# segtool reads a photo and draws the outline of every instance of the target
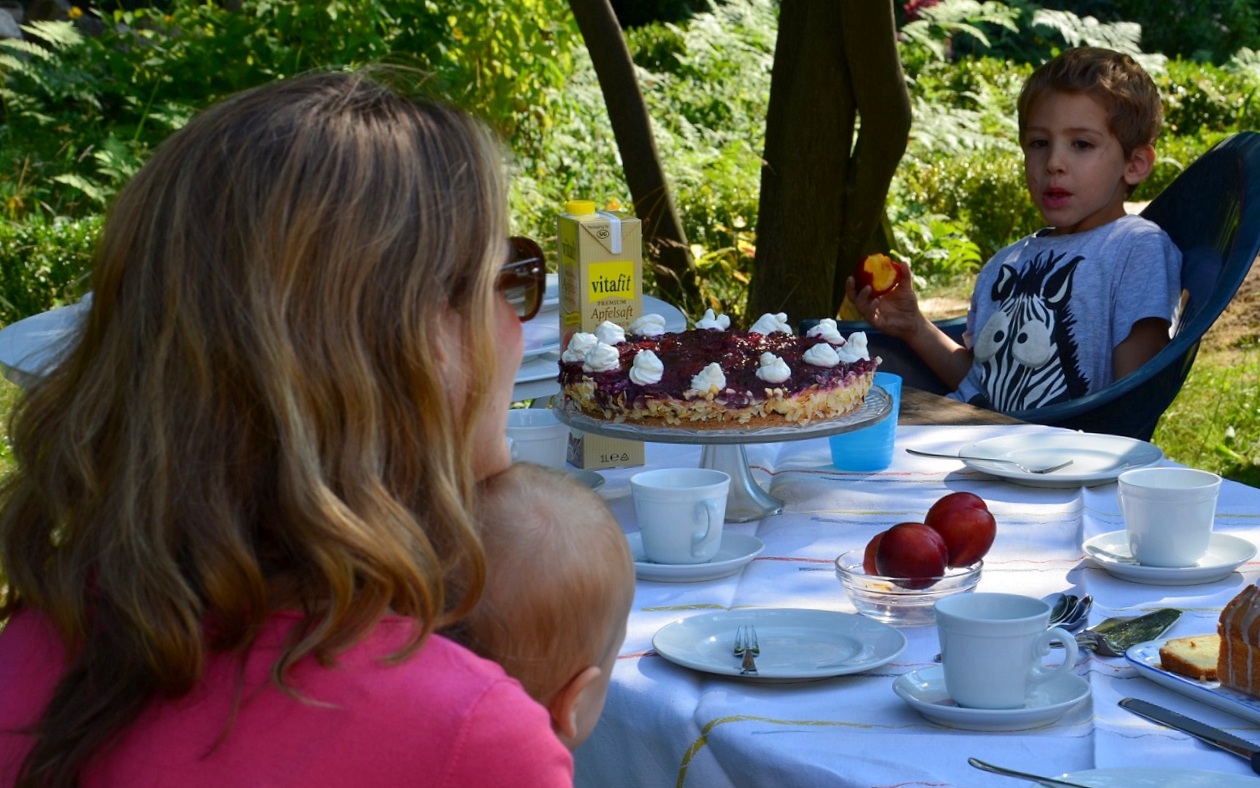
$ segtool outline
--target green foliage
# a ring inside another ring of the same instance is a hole
[[[1242,47],[1260,48],[1260,12],[1253,0],[1178,0],[1174,2],[1152,2],[1148,0],[1044,0],[1043,6],[1057,8],[1070,8],[1078,14],[1092,16],[1106,22],[1126,20],[1142,27],[1142,46],[1146,51],[1163,53],[1171,57],[1221,63]]]
[[[1180,60],[1169,61],[1165,73],[1154,75],[1164,103],[1165,116],[1164,120],[1165,134],[1184,137],[1249,128],[1260,128],[1260,71],[1247,66],[1245,60],[1238,60],[1226,68]]]
[[[37,23],[26,29],[32,40],[0,42],[0,99],[4,106],[0,132],[0,170],[11,173],[3,195],[11,218],[36,210],[47,215],[82,216],[98,210],[157,145],[195,111],[232,92],[311,70],[387,62],[428,75],[426,88],[484,116],[521,150],[532,155],[541,151],[552,117],[551,112],[581,44],[565,0],[399,0],[325,0],[297,3],[274,0],[242,0],[229,4],[191,0],[171,0],[163,10],[148,7],[107,12],[101,34],[84,38],[70,22]]]
[[[999,249],[1026,233],[1041,226],[1042,220],[1027,195],[1020,155],[1009,151],[984,150],[932,158],[903,165],[895,182],[897,202],[905,214],[894,213],[895,220],[903,223],[916,215],[930,221],[937,216],[951,216],[956,225],[967,228],[967,234],[985,261]],[[945,276],[953,275],[961,263],[946,266]]]
[[[23,317],[79,300],[86,289],[85,276],[90,267],[93,250],[100,227],[99,217],[75,221],[48,221],[35,217],[22,222],[0,221],[0,323],[7,324]]]
[[[974,0],[944,0],[938,4],[918,6],[918,18],[901,26],[900,32],[901,40],[900,55],[908,73],[929,62],[946,62],[952,59],[955,44],[964,41],[983,50],[992,47],[988,32],[1003,29],[1011,33],[1018,33],[1019,9],[1005,3]]]

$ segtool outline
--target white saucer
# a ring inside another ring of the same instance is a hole
[[[1092,788],[1257,788],[1256,777],[1200,770],[1162,767],[1114,767],[1089,770],[1060,775],[1061,779],[1077,782]],[[1045,786],[1043,781],[1027,785]]]
[[[723,531],[722,540],[717,553],[711,561],[698,564],[661,564],[648,561],[644,554],[641,535],[638,531],[626,534],[634,557],[637,579],[665,582],[695,582],[720,578],[735,574],[764,550],[765,544],[755,536]]]
[[[1207,583],[1222,579],[1256,555],[1258,549],[1248,540],[1228,534],[1215,532],[1211,535],[1207,553],[1193,566],[1178,568],[1143,566],[1132,557],[1125,530],[1103,533],[1085,542],[1083,548],[1088,557],[1115,577],[1132,582],[1159,585],[1191,585]]]
[[[1090,685],[1083,679],[1071,674],[1047,681],[1036,688],[1028,704],[1024,708],[993,710],[959,707],[949,696],[945,688],[943,666],[934,666],[912,671],[897,678],[893,685],[895,693],[930,721],[950,727],[981,731],[1007,731],[1028,729],[1046,726],[1058,719],[1090,696]]]
[[[653,637],[653,647],[665,659],[688,668],[749,681],[773,683],[809,681],[867,671],[893,660],[904,651],[907,641],[905,636],[895,628],[860,615],[813,609],[784,609],[744,608],[694,615],[676,620],[662,627]],[[740,672],[741,661],[731,653],[736,629],[743,624],[755,626],[760,652],[756,658],[757,674],[745,675]]]

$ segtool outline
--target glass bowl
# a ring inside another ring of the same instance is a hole
[[[979,561],[967,567],[947,569],[945,575],[931,579],[927,587],[912,589],[901,586],[892,578],[866,574],[863,568],[864,549],[858,549],[843,553],[835,561],[836,573],[858,612],[875,620],[899,626],[922,626],[935,624],[934,604],[939,599],[974,590],[980,578],[983,561]]]

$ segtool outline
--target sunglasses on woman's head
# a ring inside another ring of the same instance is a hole
[[[539,311],[544,297],[546,282],[546,268],[542,249],[534,240],[521,236],[513,236],[509,239],[509,251],[508,258],[498,275],[497,288],[514,308],[521,322],[531,320]]]

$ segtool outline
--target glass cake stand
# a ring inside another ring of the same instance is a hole
[[[569,401],[563,401],[554,409],[558,418],[574,430],[610,437],[652,442],[703,445],[700,467],[724,471],[731,476],[725,519],[729,522],[747,522],[783,512],[784,503],[764,490],[752,477],[744,444],[790,441],[832,436],[870,426],[888,417],[892,409],[892,398],[883,388],[873,384],[861,408],[836,419],[814,422],[804,426],[791,425],[757,428],[694,429],[683,426],[649,426],[595,419],[582,413]]]

